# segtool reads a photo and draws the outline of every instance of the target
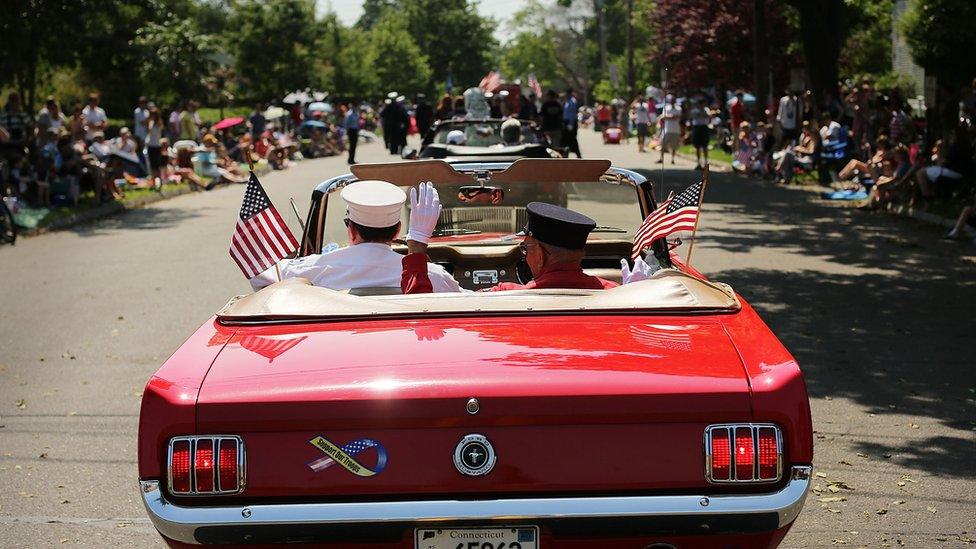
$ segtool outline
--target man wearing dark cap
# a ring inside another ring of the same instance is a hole
[[[486,290],[493,291],[528,289],[607,289],[619,286],[615,282],[584,274],[581,263],[584,257],[587,237],[596,226],[595,221],[585,215],[551,204],[531,201],[526,208],[528,219],[524,239],[520,246],[533,275],[533,280],[524,285],[510,282],[504,282]],[[427,245],[408,239],[408,253],[402,261],[401,289],[404,294],[417,293],[430,293],[432,288],[427,272]],[[422,210],[429,205],[418,203],[417,208]],[[423,216],[436,221],[437,216]]]

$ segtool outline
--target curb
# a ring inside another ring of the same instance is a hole
[[[914,219],[921,222],[951,229],[956,223],[955,219],[943,217],[927,212],[914,209],[903,205],[902,207],[891,210],[887,210],[886,213],[890,213],[900,217],[905,217]],[[976,238],[976,230],[974,230],[966,224],[963,224],[962,232],[971,238]]]
[[[903,205],[892,209],[876,210],[870,213],[882,214],[896,217],[913,219],[919,222],[944,228],[951,228],[955,226],[956,220],[952,218],[948,218],[927,212],[908,207]],[[794,185],[782,187],[796,192],[808,192],[818,197],[820,192],[828,190],[833,190],[833,188],[820,185],[806,187]],[[967,225],[963,225],[963,233],[971,237],[976,238],[976,230],[974,230]],[[840,202],[834,206],[843,209],[853,209],[853,204]],[[829,204],[832,202],[824,199],[824,203]]]
[[[725,173],[732,173],[731,165],[723,161],[713,160],[710,159],[708,163],[710,171]],[[696,157],[691,155],[679,152],[675,152],[675,156],[690,162],[696,162]]]

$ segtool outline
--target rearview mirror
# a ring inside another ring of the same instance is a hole
[[[483,186],[463,186],[459,188],[458,199],[462,202],[466,203],[489,204],[500,204],[504,198],[504,191],[501,187]]]

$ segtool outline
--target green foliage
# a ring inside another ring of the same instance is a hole
[[[157,102],[172,103],[181,98],[201,97],[206,93],[205,80],[215,68],[214,56],[217,52],[216,41],[212,36],[199,33],[191,20],[172,17],[163,23],[149,23],[137,31],[133,45],[141,50],[141,61],[137,68],[142,81],[145,85],[144,94],[157,98]]]
[[[912,51],[913,59],[929,73],[936,76],[942,86],[955,87],[965,84],[967,79],[976,75],[976,58],[973,54],[976,49],[976,35],[971,27],[976,18],[976,3],[964,0],[913,0],[899,22],[899,28]]]
[[[363,5],[363,13],[357,21],[356,26],[360,29],[368,31],[380,20],[385,11],[396,6],[397,2],[394,0],[364,0]]]
[[[479,15],[469,0],[399,0],[396,5],[388,11],[406,20],[408,31],[422,52],[428,56],[431,81],[427,91],[439,89],[441,83],[446,81],[449,70],[452,74],[454,82],[461,86],[475,85],[492,66],[489,54],[496,48],[496,42],[492,34],[493,22]]]
[[[851,29],[841,53],[840,64],[841,76],[849,76],[860,73],[880,74],[890,70],[892,57],[891,44],[892,12],[895,0],[847,0],[847,7]]]
[[[540,83],[551,85],[555,82],[562,80],[562,70],[556,57],[556,53],[550,29],[536,34],[526,31],[519,32],[501,51],[499,67],[502,73],[507,79],[525,78],[531,73],[535,74]]]
[[[94,4],[93,0],[80,0],[69,2],[54,0],[5,0],[0,3],[0,81],[0,87],[10,86],[25,95],[24,100],[28,107],[35,102],[36,83],[54,69],[72,66],[76,59],[75,51],[67,45],[84,39],[84,33],[79,22]]]
[[[524,76],[529,72],[530,65],[534,65],[536,75],[544,87],[559,89],[570,86],[598,96],[616,97],[629,96],[627,50],[627,0],[563,0],[553,5],[531,0],[511,19],[516,32],[515,37],[501,49],[500,64],[503,74],[509,78]],[[656,79],[657,67],[650,59],[654,50],[654,32],[649,22],[654,3],[650,0],[633,0],[631,17],[635,92],[639,92]],[[601,7],[606,48],[607,69],[602,68],[602,61],[599,18],[594,16],[598,7]],[[610,80],[611,66],[618,76],[615,83]]]
[[[317,87],[321,84],[318,51],[320,30],[316,23],[314,0],[279,0],[273,3],[260,0],[238,0],[233,3],[234,13],[233,25],[237,30],[229,36],[242,92],[246,97],[257,100],[265,100],[280,96],[290,90],[308,87]]]
[[[376,96],[384,92],[382,86],[394,88],[402,94],[413,96],[419,92],[428,90],[432,71],[428,63],[428,59],[414,41],[407,29],[406,23],[389,11],[376,24],[370,32],[370,43],[372,47],[363,52],[362,65],[370,68],[375,76],[376,85],[381,86],[371,95]]]

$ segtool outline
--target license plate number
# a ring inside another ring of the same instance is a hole
[[[506,527],[504,528],[418,528],[415,532],[415,549],[538,549],[538,527]]]

